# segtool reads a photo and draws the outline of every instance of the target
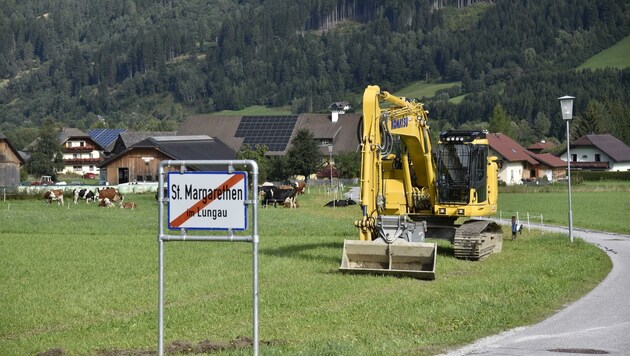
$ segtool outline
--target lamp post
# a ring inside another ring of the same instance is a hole
[[[570,164],[571,160],[570,147],[570,122],[572,118],[573,106],[573,101],[574,97],[570,96],[564,96],[557,99],[560,100],[562,117],[566,123],[566,127],[567,135],[566,133],[567,143],[567,168],[568,190],[568,210],[569,232],[569,237],[571,242],[573,242],[572,215],[571,188],[571,177]]]
[[[329,162],[330,178],[330,183],[331,193],[333,189],[333,180],[332,161],[332,157],[333,145],[331,144],[328,145],[329,158]],[[336,202],[333,203],[333,208],[335,208],[335,204]],[[335,195],[335,201],[336,199],[336,193]]]

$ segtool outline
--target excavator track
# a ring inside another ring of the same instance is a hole
[[[459,259],[476,260],[482,259],[492,253],[500,252],[502,248],[502,241],[503,235],[501,227],[497,223],[487,220],[468,220],[456,229],[453,244],[455,257]]]

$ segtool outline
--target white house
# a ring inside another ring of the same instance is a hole
[[[509,137],[501,133],[488,133],[487,137],[490,148],[489,155],[498,157],[497,163],[499,167],[498,177],[500,181],[504,182],[509,185],[518,184],[522,184],[524,179],[536,178],[536,166],[540,163],[525,151],[527,150]]]
[[[489,154],[497,157],[497,162],[499,169],[498,175],[499,180],[509,185],[517,184],[521,184],[525,181],[530,181],[545,178],[549,181],[554,181],[565,177],[566,173],[566,162],[564,162],[554,155],[547,153],[539,153],[542,149],[553,145],[532,145],[535,151],[531,151],[523,147],[509,137],[501,133],[488,133],[487,137],[490,149]]]
[[[570,145],[571,163],[571,168],[589,170],[626,171],[630,170],[630,147],[615,137],[609,134],[591,134],[580,137]],[[565,150],[560,157],[562,160],[567,161],[567,152]]]
[[[75,128],[62,128],[59,133],[59,141],[62,146],[63,160],[64,164],[63,173],[73,173],[82,175],[89,172],[98,174],[99,170],[97,166],[101,160],[101,156],[103,148],[97,143],[87,134],[80,130]]]

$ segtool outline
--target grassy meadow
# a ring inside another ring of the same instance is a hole
[[[579,185],[572,184],[572,210],[574,227],[626,234],[630,234],[630,227],[627,223],[630,211],[630,182],[618,182],[586,182]],[[521,221],[525,220],[527,213],[537,218],[531,219],[532,223],[540,223],[540,217],[542,214],[544,224],[568,226],[568,191],[566,183],[557,185],[536,187],[514,186],[500,189],[499,209],[502,213],[502,218],[506,219],[518,212]]]
[[[438,90],[445,89],[459,85],[461,85],[461,82],[437,83],[427,83],[423,81],[419,81],[411,84],[397,91],[394,95],[403,97],[414,98],[433,97]]]
[[[314,190],[298,199],[299,209],[271,208],[259,210],[259,290],[261,355],[433,355],[507,329],[539,321],[592,289],[611,270],[610,260],[599,248],[578,239],[572,245],[565,236],[546,234],[533,230],[525,233],[515,241],[505,240],[502,252],[479,262],[455,260],[450,244],[439,241],[436,281],[428,281],[373,275],[345,275],[338,272],[344,239],[358,239],[352,223],[361,214],[357,206],[331,209],[322,206],[334,197]],[[105,209],[91,205],[47,206],[40,200],[0,200],[0,351],[3,356],[58,352],[71,355],[122,355],[149,354],[157,349],[158,259],[157,226],[157,205],[152,194],[128,195],[125,200],[138,202],[137,210]],[[215,354],[251,354],[251,348],[238,347],[240,339],[252,336],[251,244],[218,242],[166,242],[165,249],[165,345],[168,352],[210,352],[210,345],[224,345]],[[531,203],[548,194],[509,193],[501,194],[501,206],[506,209]],[[621,209],[618,198],[628,200],[628,193],[616,194],[616,200],[603,199],[605,208]],[[575,205],[583,199],[580,192],[574,193]],[[579,214],[575,226],[585,222]],[[552,199],[563,201],[559,192]],[[552,204],[541,204],[543,210]]]
[[[630,66],[630,36],[627,36],[615,45],[604,50],[589,59],[584,63],[577,68],[579,69],[592,69],[617,68],[621,69]]]

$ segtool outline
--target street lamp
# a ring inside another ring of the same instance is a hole
[[[331,144],[328,145],[329,158],[329,162],[330,178],[330,184],[331,192],[333,189],[333,180],[332,161],[332,157],[333,145]],[[333,208],[335,208],[335,204],[336,202],[333,203]],[[336,192],[335,194],[335,201],[336,199]]]
[[[566,123],[566,127],[567,135],[566,133],[567,143],[567,168],[568,190],[568,210],[569,232],[569,237],[571,242],[573,242],[572,215],[571,190],[571,178],[570,163],[571,159],[570,148],[570,122],[572,118],[573,108],[573,101],[574,97],[570,96],[564,96],[557,99],[560,100],[562,117]]]

